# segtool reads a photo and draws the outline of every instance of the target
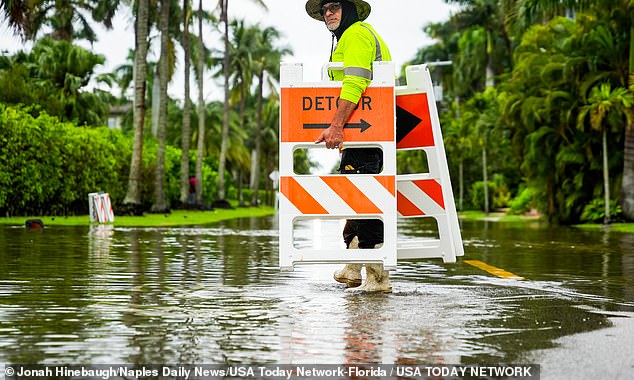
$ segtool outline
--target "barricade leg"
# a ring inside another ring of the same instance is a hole
[[[444,262],[456,262],[456,256],[462,256],[464,252],[452,190],[444,144],[435,102],[431,78],[425,65],[409,66],[406,71],[407,85],[397,88],[397,114],[401,115],[402,120],[397,120],[397,150],[422,150],[426,153],[429,171],[425,173],[410,174],[397,176],[398,187],[398,205],[399,217],[404,218],[435,217],[438,227],[439,239],[431,239],[399,242],[398,251],[398,258],[406,259],[423,258],[442,258]]]

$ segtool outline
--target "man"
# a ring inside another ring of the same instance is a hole
[[[343,81],[337,110],[329,126],[314,143],[325,142],[327,149],[342,149],[340,169],[342,174],[379,174],[382,168],[382,151],[378,148],[344,148],[344,128],[365,90],[372,80],[372,61],[391,61],[391,55],[385,43],[372,27],[363,21],[369,16],[372,7],[364,0],[341,0],[337,2],[330,0],[307,0],[306,11],[312,18],[325,23],[333,38],[333,44],[337,38],[337,47],[331,53],[330,61],[335,62],[343,62],[344,70],[331,70],[329,74],[332,80]],[[348,264],[342,269],[334,273],[335,280],[344,283],[358,291],[371,292],[392,292],[388,271],[384,271],[383,264],[366,264],[366,281],[361,285],[361,272],[362,264]],[[383,222],[375,219],[347,220],[343,233],[344,240],[348,249],[367,249],[380,248],[383,243]]]

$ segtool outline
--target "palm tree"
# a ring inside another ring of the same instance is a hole
[[[118,66],[114,69],[114,73],[116,80],[116,82],[121,92],[120,96],[122,99],[125,98],[125,94],[132,84],[134,80],[134,63],[135,49],[129,49],[127,58],[127,62],[122,64]]]
[[[551,0],[519,0],[517,4],[518,23],[525,25],[540,19],[550,17],[554,14],[563,14],[569,10],[580,11],[599,9],[610,10],[612,19],[617,13],[629,32],[629,72],[627,76],[630,88],[634,88],[634,17],[630,16],[634,13],[634,1],[630,0]],[[634,105],[627,106],[623,105],[622,111],[626,116],[624,160],[622,187],[621,190],[623,215],[630,220],[634,220]]]
[[[141,200],[141,195],[140,188],[142,169],[143,136],[145,121],[146,106],[145,99],[146,86],[147,58],[149,27],[149,0],[137,0],[137,14],[135,26],[134,81],[134,130],[133,151],[131,161],[127,192],[123,203],[134,210],[135,215],[140,212]]]
[[[247,102],[250,97],[249,91],[251,87],[254,75],[253,58],[255,32],[255,28],[246,26],[244,20],[234,20],[230,23],[231,29],[230,60],[231,74],[229,78],[231,84],[230,99],[230,105],[238,104],[238,117],[240,130],[246,131],[249,125],[246,113]],[[212,58],[212,63],[219,66],[219,70],[213,75],[216,77],[224,77],[225,73],[224,66],[224,52],[223,54]],[[230,149],[234,148],[230,143],[225,146],[225,155],[227,162]],[[238,200],[242,206],[241,186],[238,187]],[[242,181],[242,170],[238,171],[238,184],[241,185]],[[216,206],[227,207],[225,202],[219,201]],[[220,144],[222,149],[222,140]],[[229,166],[227,163],[225,167]]]
[[[0,0],[0,9],[2,9],[7,17],[8,25],[18,34],[24,36],[30,31],[31,27],[29,20],[29,12],[31,8],[29,0]]]
[[[228,204],[225,198],[225,188],[224,177],[225,175],[229,133],[230,90],[229,86],[230,68],[230,50],[229,33],[228,6],[229,0],[220,0],[219,5],[221,9],[221,17],[224,27],[224,57],[223,61],[224,67],[224,110],[223,117],[222,138],[218,171],[217,198],[215,205],[227,207]],[[257,4],[267,10],[266,6],[262,0],[252,0]]]
[[[35,1],[13,0],[3,0],[2,7],[9,17],[9,23],[20,31],[25,38],[34,40],[44,25],[48,26],[53,30],[49,35],[55,39],[69,41],[76,39],[85,39],[91,42],[95,42],[97,38],[90,21],[84,14],[91,14],[92,20],[102,23],[108,28],[112,28],[112,20],[118,8],[120,0],[43,0]]]
[[[170,52],[169,45],[169,29],[170,7],[170,0],[161,0],[159,29],[161,34],[161,50],[159,63],[160,83],[159,118],[157,138],[158,137],[157,157],[155,173],[155,178],[154,201],[151,208],[152,212],[160,213],[168,211],[168,208],[165,195],[165,154],[167,123],[167,113],[168,99],[167,90],[169,79],[169,56]]]
[[[256,29],[245,26],[244,20],[235,20],[231,22],[232,38],[230,60],[230,65],[232,69],[232,74],[230,77],[232,92],[231,91],[232,98],[238,96],[240,126],[242,130],[246,128],[245,109],[249,90],[251,86],[253,78],[255,74],[253,68],[253,52],[255,49],[255,43]]]
[[[597,86],[593,87],[588,98],[588,104],[581,108],[578,118],[578,126],[582,128],[585,120],[589,115],[590,124],[593,129],[601,131],[602,137],[602,153],[605,211],[604,224],[609,224],[611,220],[610,209],[610,196],[608,158],[607,133],[607,129],[604,122],[610,113],[621,111],[625,107],[630,107],[634,102],[634,96],[627,89],[619,88],[612,90],[610,84],[604,83]]]
[[[109,92],[97,89],[87,90],[87,86],[91,80],[110,86],[114,83],[114,75],[110,74],[95,75],[95,67],[104,63],[105,57],[68,42],[55,40],[47,37],[37,41],[29,53],[20,52],[12,57],[5,57],[1,65],[4,72],[2,73],[3,83],[0,87],[0,102],[26,105],[37,104],[40,109],[62,120],[82,125],[101,125],[105,123],[108,113],[108,105],[115,100]]]
[[[575,135],[573,112],[578,106],[579,96],[576,96],[578,69],[574,63],[580,60],[575,56],[574,41],[576,29],[573,21],[563,18],[558,18],[544,25],[537,25],[524,33],[521,43],[515,50],[515,65],[507,83],[503,85],[500,100],[501,119],[509,132],[509,138],[521,163],[520,167],[528,185],[539,195],[533,201],[547,216],[549,222],[573,221],[575,211],[584,201],[583,176],[586,170],[584,157],[579,156],[578,141],[583,141],[585,136]]]
[[[255,152],[252,164],[253,184],[252,182],[253,193],[251,201],[251,206],[257,206],[259,203],[258,196],[259,192],[260,172],[261,174],[260,160],[262,148],[263,112],[264,95],[263,93],[265,77],[268,73],[269,80],[279,76],[279,64],[283,55],[292,52],[287,48],[275,49],[275,43],[281,34],[273,27],[269,27],[261,29],[256,25],[254,38],[255,48],[253,56],[254,67],[258,82],[258,89],[257,122],[255,132]],[[273,85],[269,87],[275,88]]]
[[[458,157],[458,186],[459,190],[458,207],[460,211],[464,211],[464,164],[471,152],[472,148],[472,132],[468,124],[460,115],[460,107],[457,103],[453,103],[450,112],[450,120],[443,125],[447,126],[447,131],[444,137],[448,151],[450,151],[449,156]]]
[[[204,13],[202,4],[202,0],[199,0],[198,13],[198,31],[197,60],[196,71],[198,87],[198,126],[197,147],[196,170],[196,204],[203,207],[203,183],[202,172],[205,141],[205,107],[203,87],[204,83],[203,78],[204,74],[205,50],[203,34],[203,23]]]
[[[262,138],[262,156],[264,160],[263,166],[268,174],[272,172],[278,167],[279,147],[279,95],[273,94],[266,99],[264,104],[261,118],[260,131]],[[273,205],[274,194],[272,190],[274,190],[272,186],[266,186],[270,190],[268,204]],[[267,182],[267,184],[272,184],[272,182]]]
[[[254,75],[254,70],[253,53],[255,40],[256,28],[244,26],[244,21],[234,20],[231,24],[233,32],[230,60],[233,71],[232,80],[233,96],[238,95],[240,129],[247,131],[247,118],[245,113],[249,90],[251,86]],[[242,175],[243,171],[240,166],[238,169],[238,199],[240,206],[244,205],[242,194]]]
[[[495,82],[495,75],[510,67],[511,42],[505,27],[506,16],[504,12],[505,6],[505,1],[493,0],[444,0],[448,3],[458,3],[464,6],[460,11],[451,17],[451,22],[455,24],[458,32],[462,34],[459,45],[456,67],[454,74],[458,76],[455,83],[463,87],[457,96],[469,96],[471,91],[493,86]]]
[[[473,96],[476,92],[493,87],[495,83],[495,75],[510,67],[510,59],[511,47],[510,40],[505,28],[506,15],[503,11],[506,7],[506,2],[495,0],[444,0],[449,3],[459,3],[464,6],[461,11],[452,16],[451,20],[456,26],[457,31],[461,32],[461,36],[458,42],[458,50],[455,65],[454,75],[455,95],[460,98]],[[487,168],[488,128],[480,129],[482,148],[482,158],[485,212],[489,213],[488,181]]]
[[[230,70],[229,65],[230,60],[229,43],[228,5],[228,0],[220,0],[221,13],[221,17],[224,27],[224,57],[223,61],[224,73],[224,99],[223,122],[221,136],[221,145],[218,170],[217,193],[215,205],[228,207],[225,197],[225,184],[224,179],[226,164],[226,157],[228,145],[229,121],[229,113],[230,107],[229,100],[230,96],[229,81]]]
[[[484,212],[488,215],[490,208],[488,182],[488,152],[489,136],[491,132],[495,127],[497,123],[497,110],[496,93],[494,88],[489,88],[484,92],[476,95],[465,104],[468,111],[464,113],[464,122],[472,126],[480,137],[480,144],[482,148],[482,172],[484,188]]]
[[[182,139],[181,148],[182,152],[181,159],[180,196],[180,201],[183,206],[187,203],[189,192],[189,152],[191,141],[191,110],[190,87],[190,78],[191,62],[190,57],[191,53],[189,29],[189,25],[191,16],[189,4],[191,0],[183,0],[183,33],[182,35],[184,55],[184,98],[182,128]]]

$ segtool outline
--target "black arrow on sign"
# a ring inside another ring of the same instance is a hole
[[[344,128],[347,129],[360,129],[361,133],[365,131],[371,127],[371,124],[366,121],[362,119],[361,119],[359,123],[349,123],[345,124]],[[327,129],[330,125],[331,124],[304,124],[302,129]]]
[[[407,136],[410,132],[418,126],[422,120],[413,114],[406,110],[396,105],[396,137],[397,143]]]

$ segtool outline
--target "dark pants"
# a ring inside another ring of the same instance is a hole
[[[380,148],[345,148],[342,153],[341,165],[339,169],[342,174],[380,174],[383,165],[382,152]],[[347,248],[356,235],[359,241],[359,248],[369,249],[374,248],[376,244],[384,243],[384,230],[383,221],[376,219],[348,219],[343,231],[343,237]]]

